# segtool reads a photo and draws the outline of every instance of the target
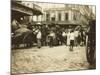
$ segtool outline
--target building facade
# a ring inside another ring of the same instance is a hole
[[[66,27],[75,26],[73,27],[80,25],[81,24],[80,21],[81,14],[77,8],[78,7],[73,8],[72,6],[65,5],[65,7],[63,8],[54,8],[48,9],[44,9],[44,12],[42,18],[43,16],[42,21],[43,23],[48,24],[52,23],[55,24],[60,25]]]
[[[19,1],[13,0],[12,3],[11,9],[12,13],[12,18],[16,18],[16,19],[21,21],[23,20],[25,22],[33,22],[47,24],[52,24],[50,23],[66,26],[74,26],[81,25],[83,26],[88,24],[88,20],[90,17],[92,10],[92,6],[83,5],[69,4],[64,4],[63,3],[64,7],[56,8],[58,7],[50,8],[48,7],[44,9],[40,6],[37,4],[33,2],[23,1]],[[92,13],[93,17],[95,14],[93,15]]]
[[[43,21],[47,24],[52,23],[65,26],[75,26],[80,25],[84,27],[84,26],[88,25],[88,21],[90,17],[91,19],[90,15],[91,17],[92,10],[91,12],[92,8],[91,9],[89,8],[94,6],[82,5],[78,5],[70,4],[66,4],[65,7],[61,8],[52,8],[48,9],[50,8],[44,9],[42,17],[42,21]],[[95,14],[93,15],[92,13],[93,17]]]
[[[33,3],[21,1],[12,0],[11,5],[11,16],[12,20],[15,19],[19,22],[22,23],[24,23],[31,22],[33,18],[33,15],[37,15],[37,16],[42,14],[41,7],[40,7],[37,5]]]

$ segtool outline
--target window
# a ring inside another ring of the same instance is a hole
[[[65,19],[67,22],[68,18],[68,13],[65,13]]]
[[[46,15],[46,21],[49,21],[50,15],[48,12]]]
[[[61,21],[61,13],[59,13],[58,16],[58,21]]]
[[[51,20],[54,21],[55,21],[55,17],[52,17]]]
[[[73,18],[73,20],[77,20],[77,17],[76,13],[74,13]]]
[[[51,21],[55,21],[55,12],[53,11],[50,13]]]

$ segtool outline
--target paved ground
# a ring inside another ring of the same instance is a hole
[[[47,47],[43,47],[40,49],[39,49],[36,47],[34,47],[26,49],[20,49],[12,50],[12,73],[27,73],[40,72],[44,72],[59,71],[64,71],[75,70],[79,70],[88,69],[89,67],[89,65],[86,59],[85,47],[74,47],[74,51],[69,51],[69,50],[68,46],[59,46],[55,47],[51,47],[53,48]]]

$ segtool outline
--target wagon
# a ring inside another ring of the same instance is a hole
[[[96,20],[90,20],[89,25],[89,29],[87,33],[86,42],[86,55],[87,61],[88,61],[90,65],[95,65],[96,63]]]

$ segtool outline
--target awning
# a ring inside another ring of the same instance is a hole
[[[34,8],[35,9],[33,9],[22,4],[15,1],[12,1],[11,7],[11,11],[12,9],[13,11],[21,13],[27,16],[28,15],[41,15],[42,13],[42,12]],[[12,13],[13,13],[13,12],[12,11]]]

